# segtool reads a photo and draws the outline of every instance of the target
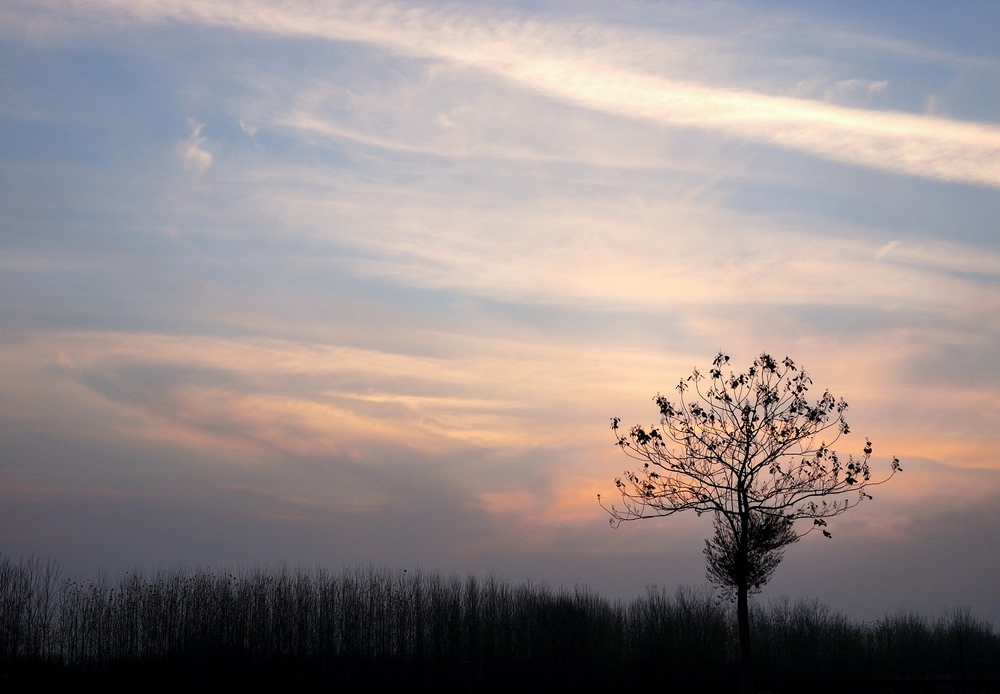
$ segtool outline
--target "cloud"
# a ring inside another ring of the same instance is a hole
[[[833,104],[709,85],[670,76],[644,52],[651,48],[655,59],[663,54],[654,47],[667,38],[638,30],[614,29],[579,22],[557,25],[454,7],[435,9],[388,3],[336,3],[275,6],[271,3],[193,0],[169,3],[138,0],[129,3],[108,1],[70,4],[96,16],[127,17],[146,22],[173,20],[257,32],[371,44],[395,53],[441,60],[500,76],[525,89],[577,106],[670,127],[706,130],[848,164],[904,175],[1000,188],[1000,127],[907,113],[844,108]],[[193,135],[184,155],[202,169],[212,162]],[[868,85],[878,91],[879,81]]]
[[[877,257],[884,244],[869,242],[870,229],[801,231],[815,222],[730,213],[664,190],[657,199],[581,197],[567,187],[537,199],[513,200],[504,195],[478,191],[456,207],[452,189],[414,191],[404,186],[366,182],[362,187],[316,170],[302,179],[327,191],[324,199],[298,189],[294,182],[272,182],[268,212],[290,226],[317,229],[317,234],[355,250],[347,256],[328,260],[330,269],[433,291],[454,291],[509,302],[595,309],[670,313],[725,305],[897,308],[913,309],[929,315],[961,316],[982,324],[981,307],[996,304],[993,288],[980,277],[1000,277],[1000,258],[995,253],[968,249],[958,244],[915,241]],[[365,227],[364,235],[349,230]],[[378,204],[390,198],[392,207]]]
[[[180,143],[179,149],[183,158],[185,167],[194,170],[202,174],[211,167],[213,162],[213,155],[203,147],[206,140],[200,135],[204,125],[193,120],[189,120],[189,125],[191,129],[191,135]]]
[[[384,448],[439,453],[473,447],[483,451],[539,449],[563,446],[567,426],[578,420],[596,398],[611,402],[618,384],[645,381],[639,373],[621,370],[599,347],[577,349],[525,342],[438,334],[437,341],[444,354],[405,354],[339,345],[255,338],[233,339],[161,334],[87,332],[42,336],[0,349],[0,363],[21,364],[22,378],[12,379],[3,389],[0,412],[26,422],[42,423],[52,404],[48,398],[34,399],[37,407],[14,407],[34,381],[44,380],[60,405],[84,430],[92,413],[103,422],[98,429],[113,437],[181,442],[197,448],[265,457],[275,450],[306,456],[363,448]],[[563,424],[524,434],[550,410],[558,410]],[[507,374],[501,382],[493,378],[498,372]]]
[[[953,70],[972,70],[986,72],[1000,70],[1000,60],[979,56],[971,57],[954,52],[940,50],[923,45],[883,36],[861,34],[834,29],[834,30],[813,33],[814,39],[826,44],[852,46],[861,51],[871,51],[890,56],[949,68]]]
[[[253,124],[248,122],[241,118],[239,121],[239,125],[241,129],[246,135],[252,139],[254,138],[258,130],[257,126]]]
[[[824,90],[823,95],[825,100],[840,103],[860,98],[864,99],[883,92],[888,88],[889,84],[888,80],[869,80],[853,78],[854,79],[838,80]]]
[[[880,248],[878,250],[875,254],[875,260],[881,260],[885,257],[901,244],[897,239],[886,244]]]

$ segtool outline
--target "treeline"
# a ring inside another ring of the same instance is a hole
[[[737,639],[730,607],[715,600],[709,591],[652,589],[630,603],[610,602],[585,588],[555,590],[546,585],[371,568],[333,574],[324,570],[256,570],[237,574],[178,570],[81,581],[62,578],[57,564],[32,559],[16,562],[0,555],[0,685],[28,687],[44,682],[169,689],[265,688],[474,691],[553,688],[585,690],[654,687],[671,691],[731,692],[737,679]],[[753,616],[757,678],[762,690],[780,691],[1000,691],[1000,637],[991,625],[962,610],[933,621],[907,612],[859,624],[817,603],[784,601],[757,608]]]

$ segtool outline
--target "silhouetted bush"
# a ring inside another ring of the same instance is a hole
[[[57,564],[31,559],[17,563],[0,555],[0,685],[29,687],[42,683],[91,683],[106,688],[129,687],[141,682],[144,689],[293,688],[472,691],[555,688],[585,690],[652,687],[669,690],[732,691],[738,679],[738,646],[731,606],[716,600],[710,591],[683,589],[671,594],[656,587],[629,603],[612,603],[582,587],[555,590],[544,584],[516,584],[491,576],[484,579],[369,568],[333,574],[327,571],[254,570],[237,574],[178,570],[81,581],[61,578]],[[754,609],[755,661],[761,691],[1000,691],[1000,638],[990,624],[961,609],[934,622],[905,612],[860,625],[818,603],[782,601]]]

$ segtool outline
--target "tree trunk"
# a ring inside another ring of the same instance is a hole
[[[740,678],[742,694],[753,694],[754,689],[749,614],[749,548],[751,540],[750,516],[746,502],[743,484],[739,485],[740,501],[740,530],[736,561],[737,605],[737,617],[740,648]]]
[[[749,609],[748,586],[744,585],[738,586],[737,605],[737,615],[740,652],[740,688],[741,694],[753,694],[754,689],[753,682],[753,674],[749,617]]]

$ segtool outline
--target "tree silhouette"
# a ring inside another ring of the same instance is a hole
[[[840,458],[831,446],[850,430],[844,416],[848,404],[826,392],[812,403],[806,398],[813,381],[787,357],[780,363],[766,353],[757,357],[747,372],[737,374],[728,369],[730,357],[719,352],[706,377],[697,370],[678,384],[679,404],[675,405],[661,394],[654,398],[660,413],[660,427],[634,426],[623,435],[618,417],[611,420],[619,448],[643,465],[615,480],[623,505],[606,507],[614,527],[625,521],[666,516],[689,510],[715,513],[714,536],[706,541],[707,575],[725,597],[736,600],[741,662],[741,688],[745,693],[753,690],[749,619],[749,596],[767,582],[781,560],[784,548],[818,527],[829,538],[826,519],[843,513],[870,496],[865,489],[888,481],[901,467],[893,457],[889,477],[872,482],[869,464],[873,444],[867,438],[862,458]],[[796,520],[812,519],[810,527],[802,533],[795,528]]]
[[[799,537],[793,527],[793,521],[785,517],[770,515],[752,511],[749,517],[749,526],[746,568],[746,583],[749,594],[758,593],[770,579],[782,558],[784,547],[797,541]],[[714,521],[714,537],[710,540],[706,540],[704,552],[707,562],[707,576],[712,583],[717,586],[724,597],[731,601],[736,599],[741,573],[737,559],[739,555],[739,527],[733,518],[717,512]]]

